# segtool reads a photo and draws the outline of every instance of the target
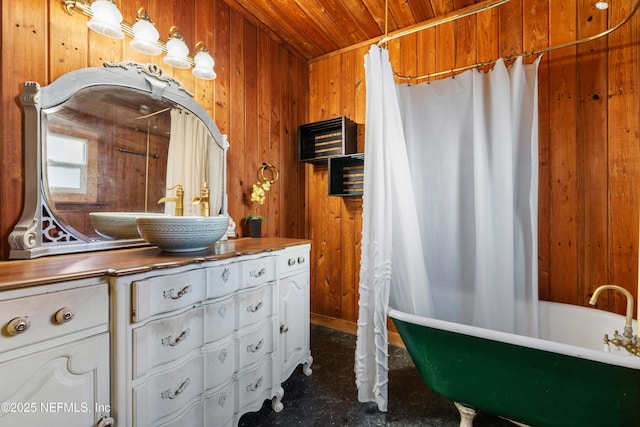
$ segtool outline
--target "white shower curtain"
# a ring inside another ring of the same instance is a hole
[[[355,360],[356,381],[359,401],[374,401],[383,412],[387,407],[387,318],[388,306],[410,313],[504,331],[537,336],[537,70],[539,61],[525,66],[521,57],[509,68],[500,60],[490,72],[470,71],[454,77],[417,85],[395,85],[386,50],[373,45],[365,59],[367,98],[365,136],[365,182],[363,198],[363,225],[358,332]]]
[[[171,132],[168,153],[166,180],[167,187],[172,187],[178,184],[182,184],[184,189],[184,216],[200,215],[200,205],[193,205],[191,201],[201,193],[202,186],[206,181],[210,189],[210,214],[215,215],[220,211],[222,202],[223,165],[224,155],[223,150],[218,149],[217,144],[204,124],[198,117],[178,109],[171,109]],[[175,215],[175,203],[165,203],[165,214]],[[167,197],[175,197],[175,190],[167,190]]]

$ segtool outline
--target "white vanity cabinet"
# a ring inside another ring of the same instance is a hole
[[[110,392],[109,294],[106,278],[83,279],[1,291],[0,296],[0,406],[0,426],[41,426],[45,425],[76,426],[112,426]]]
[[[283,389],[281,385],[298,364],[305,363],[305,373],[310,374],[311,357],[309,347],[309,245],[305,244],[266,251],[257,251],[221,259],[205,259],[201,262],[133,274],[112,274],[111,283],[114,343],[114,409],[117,425],[136,427],[157,426],[234,426],[245,412],[258,411],[266,400],[271,400],[274,411],[282,410]],[[285,257],[295,258],[295,265],[289,265]]]
[[[299,364],[309,376],[312,361],[309,344],[309,241],[281,238],[235,239],[217,244],[208,251],[190,254],[167,254],[154,247],[76,254],[0,263],[0,427],[28,426],[121,427],[234,427],[244,413],[259,410],[269,399],[275,412],[282,410],[283,383]]]

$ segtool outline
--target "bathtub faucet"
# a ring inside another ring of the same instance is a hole
[[[638,345],[638,337],[633,335],[632,320],[634,308],[634,301],[633,297],[629,291],[617,285],[602,285],[595,290],[588,304],[595,306],[599,295],[602,291],[607,289],[616,290],[624,294],[627,300],[626,315],[626,320],[624,330],[621,336],[616,329],[613,339],[609,339],[608,334],[605,334],[604,339],[605,344],[612,343],[618,347],[622,347],[635,356],[640,356],[640,348]]]

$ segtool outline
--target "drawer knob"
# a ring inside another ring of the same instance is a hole
[[[27,331],[30,326],[30,322],[29,318],[25,316],[26,317],[20,317],[12,319],[7,325],[6,329],[9,334],[15,336],[23,333]]]
[[[70,321],[74,318],[74,314],[72,310],[66,307],[64,307],[57,311],[55,315],[55,319],[58,324],[62,324],[66,323]]]
[[[287,325],[283,323],[281,323],[280,326],[280,333],[282,334],[288,332],[288,328],[289,329]]]
[[[113,427],[115,424],[115,422],[113,418],[111,417],[102,417],[97,424],[96,427]]]
[[[300,264],[303,264],[305,262],[305,258],[303,257],[298,257],[297,261],[299,265]]]
[[[294,258],[289,258],[288,261],[288,265],[291,266],[295,265],[296,261]]]

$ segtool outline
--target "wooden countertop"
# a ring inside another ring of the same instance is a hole
[[[285,238],[240,238],[214,244],[207,251],[180,253],[163,252],[155,246],[127,249],[122,249],[63,255],[56,255],[27,260],[0,261],[0,290],[13,289],[35,285],[59,282],[82,278],[100,277],[105,275],[118,276],[139,273],[157,269],[161,269],[230,258],[238,256],[279,250],[291,246],[312,243],[308,240]]]

